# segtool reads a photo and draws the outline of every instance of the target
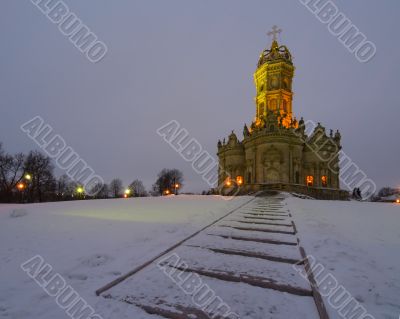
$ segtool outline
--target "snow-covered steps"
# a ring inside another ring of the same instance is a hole
[[[290,263],[292,264],[297,263],[302,259],[298,247],[292,246],[278,247],[277,245],[239,240],[234,240],[229,238],[217,237],[210,238],[210,235],[202,234],[185,243],[185,246],[207,249],[216,252],[258,258],[274,261]]]
[[[229,219],[231,220],[227,220],[227,222],[233,222],[241,224],[242,224],[262,225],[279,226],[286,227],[293,227],[293,225],[292,224],[288,224],[276,222],[268,222],[264,220],[245,220],[233,219]]]
[[[292,234],[281,233],[275,232],[271,232],[259,231],[255,229],[244,229],[247,227],[243,227],[243,229],[231,227],[223,227],[215,226],[206,230],[207,234],[216,235],[222,235],[233,238],[234,237],[243,237],[255,239],[269,239],[284,242],[294,243],[294,245],[297,245],[297,238]]]
[[[175,319],[237,318],[268,319],[305,318],[310,319],[319,318],[314,296],[315,291],[308,281],[299,275],[299,268],[304,270],[305,265],[298,244],[297,232],[290,213],[280,199],[272,198],[256,198],[256,199],[171,249],[155,263],[149,264],[138,273],[107,291],[103,296],[126,303],[156,317]],[[209,304],[203,307],[200,301],[204,299],[201,290],[204,285],[213,293],[213,297],[219,302],[219,306]],[[292,265],[296,264],[297,271]]]
[[[193,319],[205,319],[214,318],[237,319],[237,316],[222,316],[227,304],[232,313],[236,314],[242,319],[286,319],[290,318],[303,319],[319,319],[312,297],[300,296],[279,291],[252,286],[245,283],[225,281],[201,275],[197,275],[203,286],[199,292],[193,292],[189,285],[178,285],[161,271],[153,266],[143,271],[140,275],[131,278],[107,292],[104,297],[123,302],[140,309],[145,313],[149,314],[148,318]],[[181,274],[182,278],[191,274],[177,271],[171,275],[176,278]],[[211,302],[206,300],[211,298],[215,299]]]
[[[295,232],[292,225],[289,227],[285,226],[269,225],[261,224],[254,225],[256,224],[244,224],[239,221],[225,221],[227,222],[222,222],[215,226],[220,227],[225,227],[242,230],[255,231],[263,232],[276,233],[295,235]]]
[[[263,217],[267,216],[276,217],[290,217],[289,214],[281,213],[262,212],[261,211],[257,213],[253,212],[243,211],[240,212],[244,214],[244,215],[253,216]]]
[[[281,217],[272,217],[254,216],[243,214],[239,215],[234,215],[236,216],[244,218],[243,220],[262,220],[279,221],[283,221],[288,219]]]
[[[208,272],[211,277],[218,276],[218,274],[229,275],[235,278],[240,282],[241,278],[253,278],[258,280],[261,285],[265,283],[273,283],[279,286],[291,286],[300,290],[311,292],[310,285],[304,279],[299,276],[291,265],[278,262],[269,261],[264,259],[252,257],[251,258],[243,256],[223,253],[216,253],[207,249],[183,246],[179,248],[175,251],[190,269],[201,270],[205,273]]]

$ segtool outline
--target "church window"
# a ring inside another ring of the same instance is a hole
[[[314,183],[314,177],[310,175],[306,177],[306,182],[307,186],[312,187]]]
[[[277,109],[277,101],[278,100],[274,99],[273,100],[272,99],[270,103],[271,107],[271,108],[273,111]]]
[[[328,182],[327,176],[323,175],[321,178],[322,185],[323,187],[327,187],[327,180]]]
[[[284,112],[285,112],[289,111],[287,109],[287,101],[285,100],[283,100],[283,108]]]

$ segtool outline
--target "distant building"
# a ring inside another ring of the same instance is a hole
[[[303,118],[297,120],[293,113],[292,106],[293,97],[292,84],[295,68],[292,61],[292,55],[286,46],[280,46],[274,37],[270,50],[263,51],[259,59],[254,76],[256,91],[255,102],[256,110],[254,120],[248,127],[245,123],[243,131],[243,139],[239,140],[236,134],[232,131],[227,140],[218,141],[219,173],[219,184],[229,187],[234,184],[241,186],[243,190],[250,191],[262,189],[278,188],[312,194],[319,194],[325,198],[335,198],[348,196],[346,192],[339,190],[339,160],[338,155],[341,148],[341,136],[338,130],[334,135],[332,129],[328,135],[325,129],[319,122],[308,137],[306,133],[306,126]]]

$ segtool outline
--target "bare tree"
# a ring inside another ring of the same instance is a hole
[[[24,165],[25,157],[21,152],[13,156],[4,152],[1,142],[0,144],[0,200],[9,202],[12,201],[17,190],[16,189],[17,184],[21,182],[25,174]]]
[[[111,181],[109,185],[109,189],[111,193],[111,195],[115,198],[120,197],[122,194],[123,184],[121,180],[122,179],[116,178]]]
[[[183,184],[183,174],[180,170],[176,169],[166,169],[164,168],[158,175],[156,182],[153,185],[153,190],[152,194],[155,195],[163,195],[163,193],[167,191],[171,193],[175,192],[178,188],[182,188]],[[174,187],[177,185],[179,187]]]
[[[69,177],[65,174],[62,174],[58,179],[56,185],[56,194],[58,199],[60,199],[65,198],[68,194],[68,186],[71,181]]]
[[[94,185],[90,192],[96,195],[92,196],[97,199],[105,199],[109,197],[109,189],[107,184],[104,184],[101,183]]]
[[[51,200],[54,194],[56,187],[56,182],[53,173],[54,168],[49,157],[43,155],[38,151],[31,151],[26,158],[24,165],[24,172],[28,172],[31,177],[31,181],[29,182],[28,193],[28,199],[33,202],[36,201],[42,202],[44,200]]]
[[[137,197],[144,197],[148,196],[148,194],[144,185],[142,181],[137,179],[133,181],[128,187],[132,192],[132,196]]]

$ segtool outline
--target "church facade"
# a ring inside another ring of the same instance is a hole
[[[327,198],[337,197],[340,192],[339,175],[339,152],[341,148],[341,136],[339,131],[327,133],[324,127],[319,123],[314,125],[311,132],[307,131],[309,126],[303,119],[297,120],[292,109],[293,98],[292,83],[295,69],[290,51],[286,46],[279,44],[274,37],[270,49],[264,50],[260,56],[254,76],[254,81],[256,89],[255,104],[255,116],[250,126],[244,125],[243,138],[239,139],[236,134],[232,131],[227,140],[218,141],[219,170],[218,175],[219,184],[227,188],[237,185],[247,192],[263,189],[277,188],[307,193],[332,193]]]

